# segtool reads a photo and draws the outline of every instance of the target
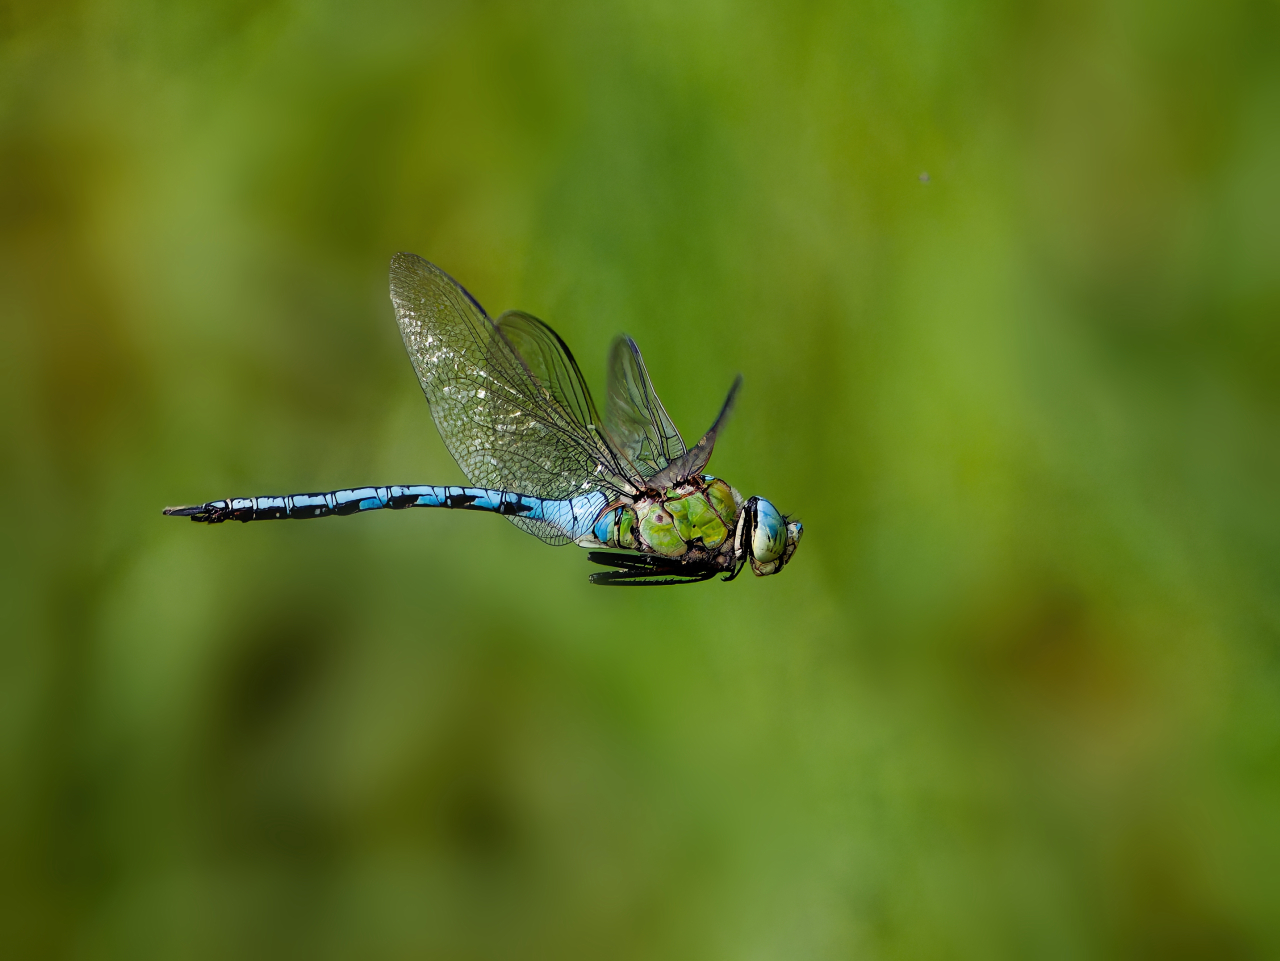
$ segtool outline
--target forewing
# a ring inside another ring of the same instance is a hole
[[[630,337],[620,335],[612,344],[608,372],[608,390],[605,425],[616,450],[642,478],[650,477],[684,454],[686,449],[679,432],[656,394],[638,347]]]
[[[518,492],[558,500],[593,490],[619,491],[617,460],[593,422],[594,407],[572,356],[549,328],[524,314],[500,329],[465,289],[436,266],[413,254],[399,253],[392,258],[390,276],[391,295],[404,343],[445,444],[472,485]],[[547,523],[523,517],[510,517],[513,523],[551,543],[565,543],[565,535]],[[508,333],[535,355],[529,360],[517,352]]]

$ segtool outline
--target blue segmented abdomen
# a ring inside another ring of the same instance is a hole
[[[330,492],[226,499],[195,506],[165,509],[166,514],[191,517],[194,521],[217,523],[229,520],[250,521],[276,519],[306,519],[334,515],[345,515],[374,510],[419,507],[471,510],[542,521],[560,530],[570,541],[590,532],[597,515],[605,504],[605,496],[597,491],[566,500],[549,500],[508,491],[454,486],[417,485],[356,488]]]

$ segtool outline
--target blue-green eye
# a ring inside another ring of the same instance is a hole
[[[752,554],[757,562],[767,563],[781,557],[786,547],[787,527],[785,519],[770,502],[759,498],[756,503],[755,522],[752,532]]]

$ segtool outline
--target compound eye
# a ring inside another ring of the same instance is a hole
[[[771,503],[762,499],[757,499],[752,535],[752,554],[755,560],[762,563],[768,563],[781,557],[786,547],[787,535],[786,521]]]

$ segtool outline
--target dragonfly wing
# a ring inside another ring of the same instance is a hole
[[[678,430],[663,406],[654,389],[638,346],[629,336],[619,336],[612,345],[608,370],[608,390],[605,425],[619,453],[641,478],[647,478],[662,470],[669,463],[685,454],[686,448]]]
[[[690,477],[701,473],[710,460],[718,434],[724,426],[734,406],[736,395],[742,384],[742,377],[739,373],[732,385],[716,421],[695,446],[680,457],[675,459],[650,479],[650,483],[653,487],[661,489],[675,485]]]
[[[602,422],[581,372],[567,345],[551,328],[539,319],[521,311],[507,311],[497,320],[497,329],[522,363],[527,374],[553,405],[569,415],[575,426],[587,429],[593,438]]]
[[[618,459],[600,430],[593,402],[569,351],[549,327],[523,314],[504,325],[495,324],[465,289],[436,266],[415,255],[401,252],[392,258],[390,274],[391,295],[404,343],[446,446],[473,485],[559,500],[598,490],[614,493],[627,491]],[[550,543],[565,543],[568,539],[558,528],[539,520],[512,515],[511,522]]]

